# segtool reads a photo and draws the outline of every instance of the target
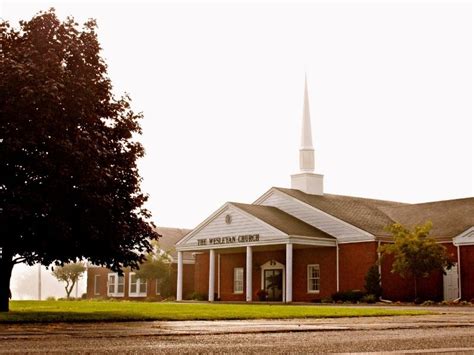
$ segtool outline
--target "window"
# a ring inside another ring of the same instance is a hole
[[[157,278],[156,281],[156,288],[155,286],[156,293],[155,291],[156,295],[160,295],[161,293],[161,284]]]
[[[132,297],[145,297],[147,294],[147,284],[146,280],[141,280],[137,277],[135,273],[134,274],[133,272],[129,274],[129,296]]]
[[[119,276],[118,273],[110,273],[108,274],[107,291],[107,295],[110,296],[119,297],[123,297],[124,295],[124,278],[123,276]]]
[[[239,293],[243,293],[243,279],[244,269],[241,267],[237,268],[234,268],[234,293],[239,294]]]
[[[94,295],[100,295],[99,286],[99,279],[100,275],[95,275],[94,278]]]
[[[307,272],[307,289],[308,293],[319,293],[320,289],[320,269],[318,264],[314,264],[312,265],[308,265]]]

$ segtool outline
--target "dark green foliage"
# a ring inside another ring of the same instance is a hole
[[[139,122],[142,116],[131,111],[129,96],[115,98],[112,94],[112,84],[107,74],[106,65],[100,54],[95,21],[91,19],[81,27],[70,18],[60,22],[53,9],[38,14],[30,20],[20,22],[19,29],[11,28],[7,21],[0,20],[0,45],[2,49],[0,60],[0,223],[2,230],[0,241],[3,257],[0,263],[0,311],[8,310],[8,293],[11,270],[15,263],[61,264],[84,259],[117,271],[127,266],[137,267],[151,249],[150,240],[157,237],[149,221],[150,213],[142,207],[147,198],[141,191],[136,160],[144,155],[143,147],[134,138],[141,133]]]
[[[336,302],[340,301],[343,302],[349,302],[356,303],[361,301],[361,300],[366,294],[365,292],[357,290],[352,290],[350,291],[336,292],[330,297]]]
[[[382,294],[382,289],[380,284],[381,278],[379,271],[378,265],[374,265],[369,268],[369,269],[365,277],[365,283],[364,287],[368,294],[372,294],[373,295],[378,299]]]

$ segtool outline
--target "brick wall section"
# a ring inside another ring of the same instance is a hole
[[[195,293],[204,295],[207,300],[209,282],[208,284],[209,276],[209,252],[200,253],[196,254],[195,259],[195,266],[194,289]]]
[[[378,242],[363,242],[361,243],[357,243],[343,244],[339,245],[339,264],[340,286],[340,291],[359,290],[364,290],[365,278],[367,272],[370,267],[376,263],[377,259],[377,252]]]
[[[332,296],[331,295],[337,291],[336,276],[336,247],[320,247],[322,248],[300,249],[295,249],[293,252],[293,297],[294,301],[300,301],[309,302]],[[320,270],[320,293],[307,293],[307,266],[310,264],[319,264]]]
[[[87,273],[87,298],[107,298],[107,287],[108,275],[111,271],[109,269],[101,267],[89,267]],[[160,296],[156,294],[156,280],[147,281],[147,297],[129,297],[129,275],[130,271],[128,269],[124,271],[124,297],[113,297],[118,299],[143,300],[148,297],[155,298]],[[183,264],[183,293],[184,295],[192,293],[194,289],[194,264]],[[98,294],[95,294],[94,290],[95,276],[98,276],[97,283],[98,281]],[[172,276],[173,284],[173,290],[176,290],[176,277]],[[172,264],[173,273],[176,274],[176,264]]]
[[[474,299],[474,246],[460,246],[460,255],[461,263],[460,267],[461,277],[461,295],[463,300],[467,300],[469,301]]]
[[[393,256],[387,254],[384,258],[382,265],[382,280],[383,298],[396,301],[413,301],[415,297],[414,288],[414,281],[413,277],[403,278],[397,274],[391,272],[393,260]],[[440,301],[444,299],[443,282],[443,272],[434,272],[428,277],[417,280],[418,286],[418,297],[422,299],[427,299],[435,301]],[[457,254],[456,247],[450,243],[444,243],[443,246],[445,246],[453,261],[457,262]]]
[[[336,252],[335,248],[310,248],[306,249],[294,249],[293,254],[293,301],[312,301],[329,296],[336,291],[336,266],[335,262]],[[246,253],[225,253],[221,254],[220,296],[222,301],[245,301],[246,290],[245,279]],[[286,264],[285,250],[275,250],[262,252],[254,251],[252,259],[253,263],[252,274],[252,297],[254,301],[258,301],[257,292],[262,288],[261,273],[260,266],[271,260],[274,260],[284,265]],[[208,291],[209,253],[203,253],[196,256],[196,274],[195,278],[196,292],[206,295]],[[321,291],[319,294],[308,294],[307,289],[307,264],[320,264],[321,281],[320,279]],[[239,294],[234,294],[234,268],[244,267],[244,292]],[[216,266],[216,294],[217,292],[217,264]]]

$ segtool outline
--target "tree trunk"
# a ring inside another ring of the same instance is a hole
[[[13,263],[10,256],[3,251],[0,261],[0,312],[9,312],[9,300],[11,297],[10,286],[10,282],[13,265]]]

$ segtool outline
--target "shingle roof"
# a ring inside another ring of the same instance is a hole
[[[400,207],[384,207],[383,209],[392,219],[409,227],[422,224],[429,219],[433,224],[433,228],[431,232],[432,236],[440,238],[445,237],[454,237],[474,226],[474,198],[465,198],[463,199],[449,200],[418,204]]]
[[[274,188],[280,191],[370,233],[376,236],[389,236],[390,234],[384,230],[385,226],[398,222],[408,227],[422,224],[428,220],[432,221],[433,225],[432,236],[440,238],[453,237],[474,226],[474,198],[470,198],[415,204],[408,204],[396,202],[338,195],[326,194],[321,196],[307,194],[299,190],[282,188]]]
[[[323,238],[334,240],[334,237],[290,215],[275,207],[256,205],[237,203],[232,202],[231,204],[256,217],[264,222],[289,235]]]
[[[339,195],[325,194],[321,196],[308,194],[296,189],[276,188],[278,190],[348,223],[377,236],[389,235],[389,232],[384,231],[384,227],[395,222],[380,208],[385,207],[394,207],[407,205],[402,203],[380,200],[362,198]]]
[[[161,249],[169,254],[175,259],[177,258],[177,253],[175,249],[175,244],[192,230],[186,229],[175,228],[161,227],[156,227],[155,230],[162,236],[158,240],[159,245]],[[184,253],[183,258],[188,259],[192,259],[191,253]]]

